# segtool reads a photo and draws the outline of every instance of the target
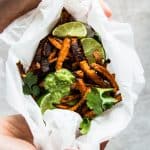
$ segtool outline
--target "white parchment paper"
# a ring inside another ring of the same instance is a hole
[[[143,69],[134,48],[134,43],[132,30],[128,24],[115,22],[107,19],[102,10],[98,0],[43,0],[38,8],[14,21],[0,36],[0,90],[0,100],[2,100],[13,108],[17,112],[23,115],[28,123],[34,137],[34,141],[37,147],[37,148],[45,150],[67,150],[68,148],[84,150],[99,150],[99,143],[109,139],[115,136],[123,130],[128,124],[132,117],[135,103],[144,84]],[[57,21],[64,6],[77,20],[86,22],[94,28],[100,34],[107,55],[111,60],[110,70],[116,73],[117,82],[119,83],[120,89],[123,96],[123,101],[115,106],[110,110],[104,113],[103,115],[96,118],[92,121],[91,129],[87,135],[77,137],[78,128],[82,118],[77,113],[65,110],[60,110],[58,109],[46,111],[43,117],[38,106],[34,101],[31,96],[25,96],[22,92],[22,82],[16,66],[16,62],[21,61],[27,69],[29,66],[32,60],[40,40],[48,34]]]

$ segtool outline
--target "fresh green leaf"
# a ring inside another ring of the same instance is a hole
[[[91,121],[87,118],[83,118],[82,122],[80,124],[80,133],[83,134],[87,134],[89,130],[91,125]]]
[[[97,114],[95,115],[99,115],[103,112],[102,105],[102,98],[101,100],[98,90],[97,92],[97,88],[92,88],[91,92],[87,94],[87,98],[86,96],[87,102],[87,106]]]
[[[29,85],[24,84],[23,87],[23,93],[26,95],[30,95],[31,91],[29,87],[27,86]]]
[[[30,95],[30,94],[34,96],[38,96],[40,93],[40,89],[37,85],[38,80],[37,76],[32,73],[34,72],[29,72],[25,75],[27,76],[23,79],[24,83],[23,90],[24,94],[29,95]]]
[[[116,103],[116,99],[113,97],[112,97],[110,93],[114,92],[113,91],[113,89],[111,88],[104,89],[100,88],[92,88],[91,92],[87,94],[86,100],[87,98],[87,104],[88,108],[94,111],[96,115],[99,115],[104,111],[110,108]]]
[[[38,96],[40,93],[40,88],[36,85],[35,84],[32,88],[32,95],[34,96]]]
[[[110,96],[112,95],[110,94],[114,92],[113,88],[101,89],[103,88],[97,88],[98,91],[100,95],[100,97],[102,100],[102,107],[104,111],[111,108],[112,106],[116,104],[117,101],[114,97]]]
[[[26,76],[23,80],[25,84],[27,84],[30,88],[34,85],[37,84],[38,79],[36,75],[33,74],[33,72],[28,72],[26,75]]]

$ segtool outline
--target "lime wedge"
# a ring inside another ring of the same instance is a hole
[[[87,31],[86,27],[83,23],[79,22],[68,22],[70,23],[66,23],[58,26],[53,30],[52,34],[53,36],[62,37],[77,37],[79,38],[86,37],[87,33]]]
[[[88,60],[88,61],[90,64],[95,62],[95,57],[94,59],[93,52],[95,51],[99,53],[100,57],[100,58],[105,60],[106,58],[106,56],[105,51],[103,47],[99,42],[92,38],[83,38],[82,40],[81,38],[81,43],[86,57]]]
[[[47,109],[51,109],[51,103],[50,102],[51,94],[49,93],[44,96],[39,100],[40,104],[39,103],[41,110],[41,112],[44,113]]]

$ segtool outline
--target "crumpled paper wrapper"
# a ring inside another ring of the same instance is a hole
[[[34,138],[34,142],[38,149],[49,150],[65,150],[70,149],[77,150],[75,149],[84,150],[99,150],[99,143],[109,139],[115,136],[127,127],[133,115],[134,106],[137,100],[138,96],[144,85],[144,72],[139,59],[136,53],[134,45],[133,33],[129,24],[111,21],[105,16],[98,0],[43,0],[38,8],[19,18],[10,25],[0,36],[0,73],[0,100],[2,100],[13,108],[17,112],[24,116],[30,128]],[[111,59],[111,64],[109,65],[109,69],[116,74],[116,78],[123,96],[123,101],[118,104],[92,121],[91,128],[88,135],[78,136],[78,130],[81,120],[82,120],[79,114],[66,110],[55,109],[46,111],[44,115],[41,114],[40,109],[31,96],[25,96],[22,91],[22,82],[16,64],[20,60],[27,69],[29,67],[35,53],[37,47],[41,39],[45,37],[51,30],[59,18],[61,11],[64,6],[76,19],[87,23],[93,27],[98,32],[101,37],[104,47],[106,51],[107,57]]]

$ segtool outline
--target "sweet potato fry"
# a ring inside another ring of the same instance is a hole
[[[94,58],[95,56],[96,63],[103,65],[102,63],[102,59],[98,51],[96,49],[93,53]]]
[[[101,77],[99,77],[93,69],[91,69],[87,62],[88,61],[83,60],[85,61],[81,61],[80,64],[80,68],[84,71],[86,75],[90,78],[97,84],[104,88],[105,87],[107,87],[106,83],[105,83]]]
[[[52,59],[48,62],[50,63],[54,63],[53,62],[57,61],[58,58],[57,57]]]
[[[113,72],[112,76],[115,78],[116,76]]]
[[[23,67],[23,66],[20,61],[15,65],[17,65],[19,72],[22,78],[24,78],[26,75],[25,71]]]
[[[68,38],[65,38],[63,42],[63,44],[61,50],[60,50],[56,65],[56,70],[58,70],[62,68],[63,63],[69,52],[70,46],[70,42],[72,41]]]
[[[87,89],[86,85],[83,80],[84,79],[77,79],[76,86],[77,90],[78,88],[79,90],[80,91],[83,96],[84,94],[85,93]]]
[[[87,88],[87,89],[83,96],[78,103],[73,106],[74,107],[69,108],[69,110],[74,111],[75,111],[86,101],[86,97],[88,93],[89,93],[91,89],[89,88]]]
[[[52,45],[58,49],[61,49],[62,47],[62,42],[61,44],[59,39],[59,41],[55,38],[49,37],[48,39]]]
[[[72,68],[75,69],[77,68],[79,63],[78,62],[74,62],[73,64],[72,62]]]
[[[117,103],[121,101],[122,101],[122,98],[121,94],[117,94],[115,97],[116,100],[117,98],[118,102]]]
[[[59,104],[55,105],[56,107],[57,108],[64,109],[68,109],[69,107],[70,106]]]
[[[61,99],[62,104],[63,103],[67,103],[75,100],[81,96],[79,95],[70,95],[68,96],[67,96]]]
[[[76,72],[75,70],[75,75],[78,77],[83,78],[84,76],[84,72],[81,70],[77,70]]]
[[[108,72],[109,71],[105,69],[107,68],[103,68],[105,67],[99,65],[95,63],[92,63],[91,66],[93,68],[101,74],[109,81],[111,85],[115,90],[116,91],[119,89],[118,85],[113,76],[113,75]]]
[[[90,119],[94,118],[96,116],[94,112],[95,111],[90,111],[88,112],[83,116],[89,118]]]
[[[52,51],[54,52],[50,53],[49,57],[48,58],[49,63],[55,56],[56,55],[56,51]]]
[[[86,105],[86,103],[84,104],[83,105],[81,112],[83,116],[84,116],[89,109],[88,108]]]

